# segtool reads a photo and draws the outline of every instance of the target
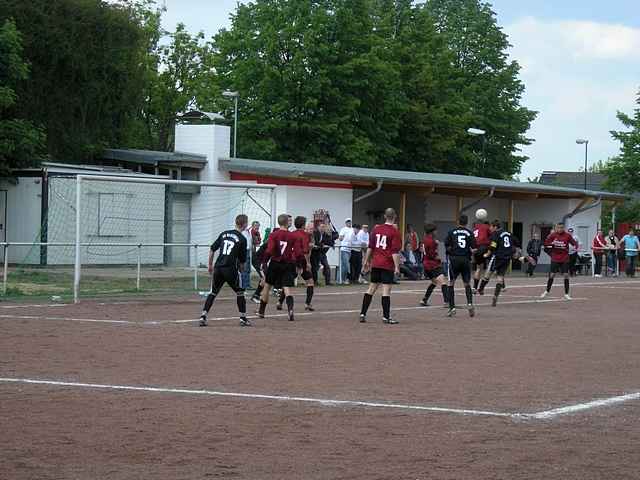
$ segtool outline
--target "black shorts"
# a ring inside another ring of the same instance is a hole
[[[550,265],[550,273],[554,273],[552,274],[558,273],[567,274],[569,271],[570,264],[567,260],[567,262],[554,262],[552,261]]]
[[[311,272],[308,268],[308,265],[305,260],[305,262],[299,262],[297,265],[296,277],[299,274],[302,278],[302,279],[306,281],[314,277]]]
[[[499,276],[504,276],[508,270],[512,258],[505,258],[493,256],[490,261],[489,266],[489,271],[495,273]]]
[[[457,256],[449,257],[449,281],[454,283],[458,276],[461,276],[464,283],[466,284],[470,283],[471,277],[471,264],[470,259],[466,257]]]
[[[424,273],[425,277],[429,280],[434,280],[438,278],[439,276],[444,275],[444,271],[443,271],[442,267],[437,267],[431,270],[427,270],[425,269]]]
[[[370,283],[383,284],[393,284],[395,279],[394,271],[385,269],[377,268],[371,268]]]
[[[276,262],[272,260],[268,266],[265,279],[266,283],[276,288],[289,287],[293,287],[297,275],[295,263]]]
[[[474,253],[473,258],[473,265],[476,267],[480,266],[484,268],[487,268],[487,263],[488,259],[484,256],[485,254],[488,250],[488,246],[479,246],[476,252]]]
[[[218,294],[226,282],[237,294],[243,294],[244,290],[241,285],[240,273],[237,269],[230,267],[215,267],[213,274],[213,279],[211,292],[216,295]]]

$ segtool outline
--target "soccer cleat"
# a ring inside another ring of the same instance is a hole
[[[395,325],[393,324],[398,324],[399,322],[391,318],[384,318],[383,316],[383,323],[386,324]]]
[[[362,314],[361,313],[359,318],[360,318],[359,322],[362,323],[366,323],[366,315]]]
[[[543,299],[547,297],[549,293],[549,292],[545,290],[540,296],[541,299]]]
[[[259,304],[260,304],[260,297],[251,296],[253,297],[251,299],[254,303]]]
[[[429,299],[425,299],[423,298],[420,303],[420,305],[426,307],[431,306],[431,300]]]
[[[200,317],[199,326],[204,327],[208,325],[207,316],[205,315],[203,315]]]
[[[255,314],[258,318],[263,319],[265,318],[265,314],[260,312],[258,309],[255,313]]]
[[[240,322],[240,326],[247,327],[253,326],[252,325],[252,323],[245,317],[241,317]]]
[[[281,303],[277,303],[276,306],[276,310],[280,310],[279,311],[283,310],[283,304]]]
[[[294,321],[295,319],[294,320],[294,315],[293,311],[289,311],[291,312],[288,312],[288,320],[290,321]]]
[[[474,317],[475,315],[475,306],[474,308],[473,304],[468,304],[468,312],[470,317]]]
[[[498,298],[495,295],[492,299],[492,307],[496,307],[497,305]]]
[[[313,308],[311,304],[305,304],[305,310],[311,312],[315,311],[315,309]]]
[[[572,300],[572,298],[569,294],[565,294],[564,297],[565,300]]]
[[[456,308],[454,307],[449,309],[447,313],[447,317],[452,317],[456,315]]]

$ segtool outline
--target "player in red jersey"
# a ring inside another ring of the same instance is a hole
[[[383,324],[397,324],[398,322],[391,318],[390,311],[391,302],[390,298],[391,288],[395,278],[399,273],[400,260],[399,255],[402,243],[400,233],[394,225],[396,214],[395,209],[387,208],[384,215],[386,224],[376,225],[370,235],[369,244],[365,257],[363,268],[364,273],[371,271],[369,290],[364,294],[360,316],[360,323],[366,322],[366,315],[372,299],[381,283],[383,291],[381,300],[383,312]]]
[[[541,298],[545,298],[551,290],[556,273],[562,273],[564,277],[564,288],[565,292],[564,297],[567,300],[571,300],[569,292],[570,288],[569,271],[569,244],[577,248],[578,246],[573,236],[566,232],[564,228],[564,223],[561,222],[556,225],[555,230],[545,240],[544,244],[545,248],[545,252],[549,254],[551,258],[551,263],[549,276],[546,289],[541,295]]]
[[[423,259],[424,273],[425,277],[431,281],[420,304],[423,306],[430,306],[430,297],[433,291],[437,286],[441,287],[443,298],[446,306],[448,303],[448,287],[442,267],[442,263],[438,255],[438,247],[439,243],[436,237],[436,224],[426,224],[424,227],[425,234],[423,238]]]
[[[266,250],[263,256],[263,264],[269,264],[266,268],[265,283],[258,312],[258,317],[263,318],[271,289],[272,287],[283,288],[290,322],[294,320],[294,315],[293,311],[294,301],[291,290],[294,285],[296,274],[296,262],[301,254],[299,243],[291,232],[287,231],[289,216],[281,213],[278,218],[279,229],[274,230],[269,236]]]
[[[474,293],[477,293],[479,283],[487,267],[488,257],[485,255],[488,251],[491,240],[491,228],[488,221],[486,221],[474,225],[473,233],[475,238],[477,249],[473,255],[473,264],[474,268],[473,281],[473,289]]]

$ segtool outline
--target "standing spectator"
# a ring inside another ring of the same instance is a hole
[[[414,228],[412,224],[407,224],[406,229],[406,241],[410,242],[412,251],[418,263],[421,264],[422,256],[421,258],[420,242],[417,233]]]
[[[593,240],[592,245],[593,256],[595,262],[594,273],[595,277],[601,277],[603,260],[603,256],[607,249],[607,243],[603,234],[602,229],[598,229],[597,233]]]
[[[358,234],[357,238],[359,242],[362,246],[362,256],[366,255],[366,251],[368,247],[369,241],[369,227],[367,224],[363,224],[361,229]],[[358,278],[358,282],[364,284],[368,283],[363,274],[362,269],[361,270],[360,277]]]
[[[531,238],[527,245],[526,251],[528,256],[532,257],[535,261],[535,263],[529,262],[527,264],[527,276],[532,277],[540,255],[542,247],[542,243],[540,239],[539,234],[534,233]]]
[[[360,240],[361,224],[353,224],[353,235],[350,259],[350,273],[349,277],[351,283],[355,284],[359,283],[359,280],[362,267],[362,261],[363,257],[362,252],[363,245]]]
[[[618,256],[617,254],[618,250],[619,240],[615,234],[614,230],[610,229],[606,238],[607,254],[607,268],[609,275],[617,276],[617,268]]]
[[[569,228],[568,232],[575,241],[575,245],[569,243],[569,270],[570,276],[575,276],[577,271],[578,254],[581,244],[579,237],[574,232],[574,228]]]
[[[317,279],[320,266],[322,266],[326,286],[332,285],[331,280],[331,268],[328,261],[327,256],[329,249],[334,247],[334,239],[332,229],[330,225],[318,222],[313,232],[313,247],[311,257],[311,265],[313,278],[316,285],[318,284]]]
[[[258,258],[257,251],[260,247],[262,243],[262,238],[260,232],[260,222],[256,221],[253,221],[250,228],[251,236],[251,264],[259,275],[261,275],[261,268],[260,261]]]
[[[340,276],[342,283],[349,284],[351,248],[354,235],[351,218],[345,218],[345,226],[339,231],[340,251]]]
[[[640,241],[636,235],[633,227],[629,227],[629,233],[623,237],[619,243],[619,247],[624,245],[625,261],[625,272],[628,277],[635,277],[635,274],[638,254],[640,249]]]

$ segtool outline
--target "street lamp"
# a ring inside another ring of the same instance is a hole
[[[587,177],[588,155],[588,146],[589,140],[585,139],[577,139],[575,143],[580,145],[584,144],[585,146],[585,150],[584,171],[584,190],[587,190]]]
[[[234,98],[234,138],[233,153],[233,157],[236,158],[237,148],[237,137],[238,115],[238,106],[239,92],[226,90],[227,91],[222,92],[222,96],[226,98]]]
[[[467,133],[472,136],[478,136],[482,137],[482,162],[486,162],[485,153],[486,135],[486,131],[481,129],[471,127],[473,128],[467,128]]]

